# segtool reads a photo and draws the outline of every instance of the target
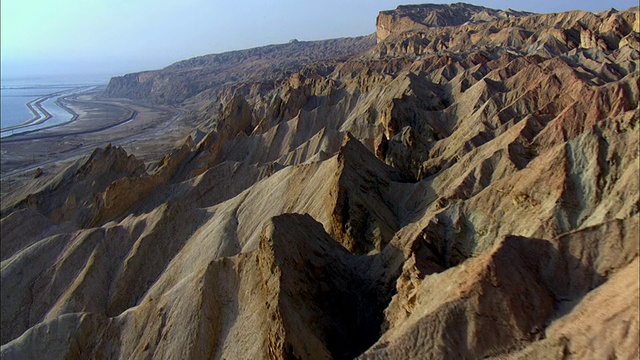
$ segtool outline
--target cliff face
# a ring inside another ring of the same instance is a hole
[[[400,8],[395,12],[379,14],[377,28],[378,46],[377,50],[381,56],[418,56],[431,53],[447,53],[452,54],[501,47],[520,54],[537,55],[552,57],[576,48],[597,48],[603,50],[612,51],[635,41],[638,32],[633,30],[637,23],[637,15],[634,9],[620,12],[614,10],[597,14],[581,11],[537,15],[510,11],[506,12],[492,11],[467,5],[461,5],[463,10],[459,13],[448,7],[434,5],[423,8],[417,7]],[[492,14],[485,16],[478,16],[483,13]]]
[[[637,10],[533,15],[457,5],[404,7],[379,15],[379,44],[372,37],[352,40],[354,48],[320,58],[318,52],[328,43],[286,45],[191,59],[158,71],[112,79],[109,94],[183,103],[198,128],[182,145],[155,163],[145,165],[119,147],[100,148],[36,190],[25,191],[15,203],[2,205],[2,358],[302,358],[321,359],[454,358],[565,359],[569,354],[578,358],[638,357],[638,137],[640,84]],[[255,61],[287,67],[275,79]],[[297,50],[310,51],[308,64],[289,65]],[[231,83],[214,82],[251,69]],[[380,19],[395,19],[380,30]]]
[[[510,9],[504,10],[498,10],[462,3],[457,3],[448,5],[431,4],[419,5],[403,5],[399,6],[394,10],[380,12],[377,18],[376,25],[377,43],[383,42],[390,34],[397,34],[406,31],[438,27],[458,26],[468,23],[491,22],[504,19],[511,19],[523,16],[532,15],[532,13],[517,11]]]
[[[137,73],[111,78],[104,95],[111,97],[120,97],[148,101],[165,104],[178,104],[204,91],[230,84],[251,81],[272,82],[302,69],[304,66],[318,62],[326,62],[322,65],[330,69],[336,60],[347,58],[370,48],[374,41],[372,36],[337,39],[310,42],[294,41],[284,44],[203,56],[181,61],[160,70]]]

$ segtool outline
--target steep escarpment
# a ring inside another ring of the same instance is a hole
[[[222,86],[239,82],[250,81],[273,82],[310,64],[321,62],[320,67],[330,69],[334,60],[347,58],[370,48],[374,41],[371,35],[366,37],[335,39],[320,41],[293,41],[287,44],[276,45],[197,57],[173,64],[161,70],[136,73],[112,78],[105,92],[108,97],[120,97],[150,101],[157,103],[178,104],[204,91],[209,91]]]
[[[34,179],[2,205],[2,358],[309,358],[313,359],[452,358],[633,358],[638,356],[638,136],[640,87],[637,9],[592,13],[579,11],[538,15],[455,4],[400,7],[378,17],[393,19],[378,29],[378,44],[371,38],[336,40],[335,45],[351,41],[352,50],[318,55],[327,43],[285,45],[192,59],[155,72],[114,79],[109,90],[113,96],[143,97],[150,101],[180,103],[194,127],[193,134],[160,160],[145,164],[121,148],[109,146],[73,163],[57,176]],[[267,73],[241,55],[284,67]],[[229,83],[215,82],[247,69],[253,70]],[[311,60],[290,64],[297,51]],[[149,90],[140,86],[147,75]]]
[[[397,34],[405,31],[421,29],[454,26],[459,26],[467,23],[488,22],[495,22],[496,20],[507,19],[523,16],[532,15],[531,13],[509,9],[505,10],[497,10],[464,3],[456,3],[447,5],[432,4],[418,5],[400,5],[394,10],[380,12],[377,18],[376,27],[377,41],[382,43],[390,34]]]

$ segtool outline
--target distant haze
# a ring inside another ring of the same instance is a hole
[[[54,75],[63,77],[84,76],[106,81],[110,76],[137,71],[161,68],[176,61],[196,56],[285,42],[295,38],[299,40],[314,40],[371,34],[375,31],[375,21],[378,11],[392,9],[403,3],[385,0],[334,0],[316,1],[284,0],[280,1],[158,0],[33,0],[29,1],[5,0],[1,2],[1,37],[2,79],[29,78]],[[637,5],[637,0],[587,1],[560,0],[551,2],[486,0],[471,2],[476,5],[500,9],[508,8],[543,13],[578,9],[592,11],[599,11],[611,8],[624,9]],[[448,3],[444,1],[432,1],[436,3]]]

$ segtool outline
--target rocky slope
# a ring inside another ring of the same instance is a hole
[[[335,62],[371,48],[375,40],[371,35],[362,37],[335,39],[320,41],[301,41],[293,40],[287,44],[273,45],[258,48],[201,56],[179,62],[160,70],[131,74],[111,79],[105,93],[108,96],[150,101],[156,103],[177,104],[204,91],[210,91],[218,87],[239,82],[256,81],[269,83],[287,76],[310,64],[319,63],[320,68],[330,68]]]
[[[99,149],[52,178],[40,177],[2,204],[1,358],[307,358],[311,359],[446,358],[556,359],[575,358],[638,358],[638,175],[639,21],[637,9],[592,13],[579,11],[538,15],[455,4],[402,7],[379,15],[377,37],[353,39],[349,49],[289,65],[301,45],[312,53],[326,44],[291,44],[188,60],[156,72],[129,75],[112,80],[107,94],[181,104],[197,127],[182,145],[156,162],[145,164],[116,146]],[[264,72],[258,62],[283,64],[284,70]]]
[[[462,3],[456,3],[447,5],[434,4],[414,5],[403,5],[399,6],[394,10],[380,12],[376,22],[377,29],[376,33],[378,42],[384,41],[389,35],[401,33],[406,31],[439,27],[458,26],[469,23],[488,22],[493,22],[503,19],[510,19],[522,16],[532,15],[532,13],[517,11],[510,9],[502,10],[498,10]]]

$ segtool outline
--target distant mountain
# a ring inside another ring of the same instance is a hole
[[[141,100],[150,100],[157,103],[177,104],[206,90],[227,84],[251,81],[273,81],[284,78],[308,65],[319,62],[329,73],[336,61],[342,61],[354,55],[371,48],[375,43],[375,39],[371,36],[336,39],[320,41],[293,41],[286,44],[268,46],[251,49],[202,56],[178,62],[161,70],[130,74],[120,77],[115,77],[111,79],[105,92],[106,97],[123,97]]]

